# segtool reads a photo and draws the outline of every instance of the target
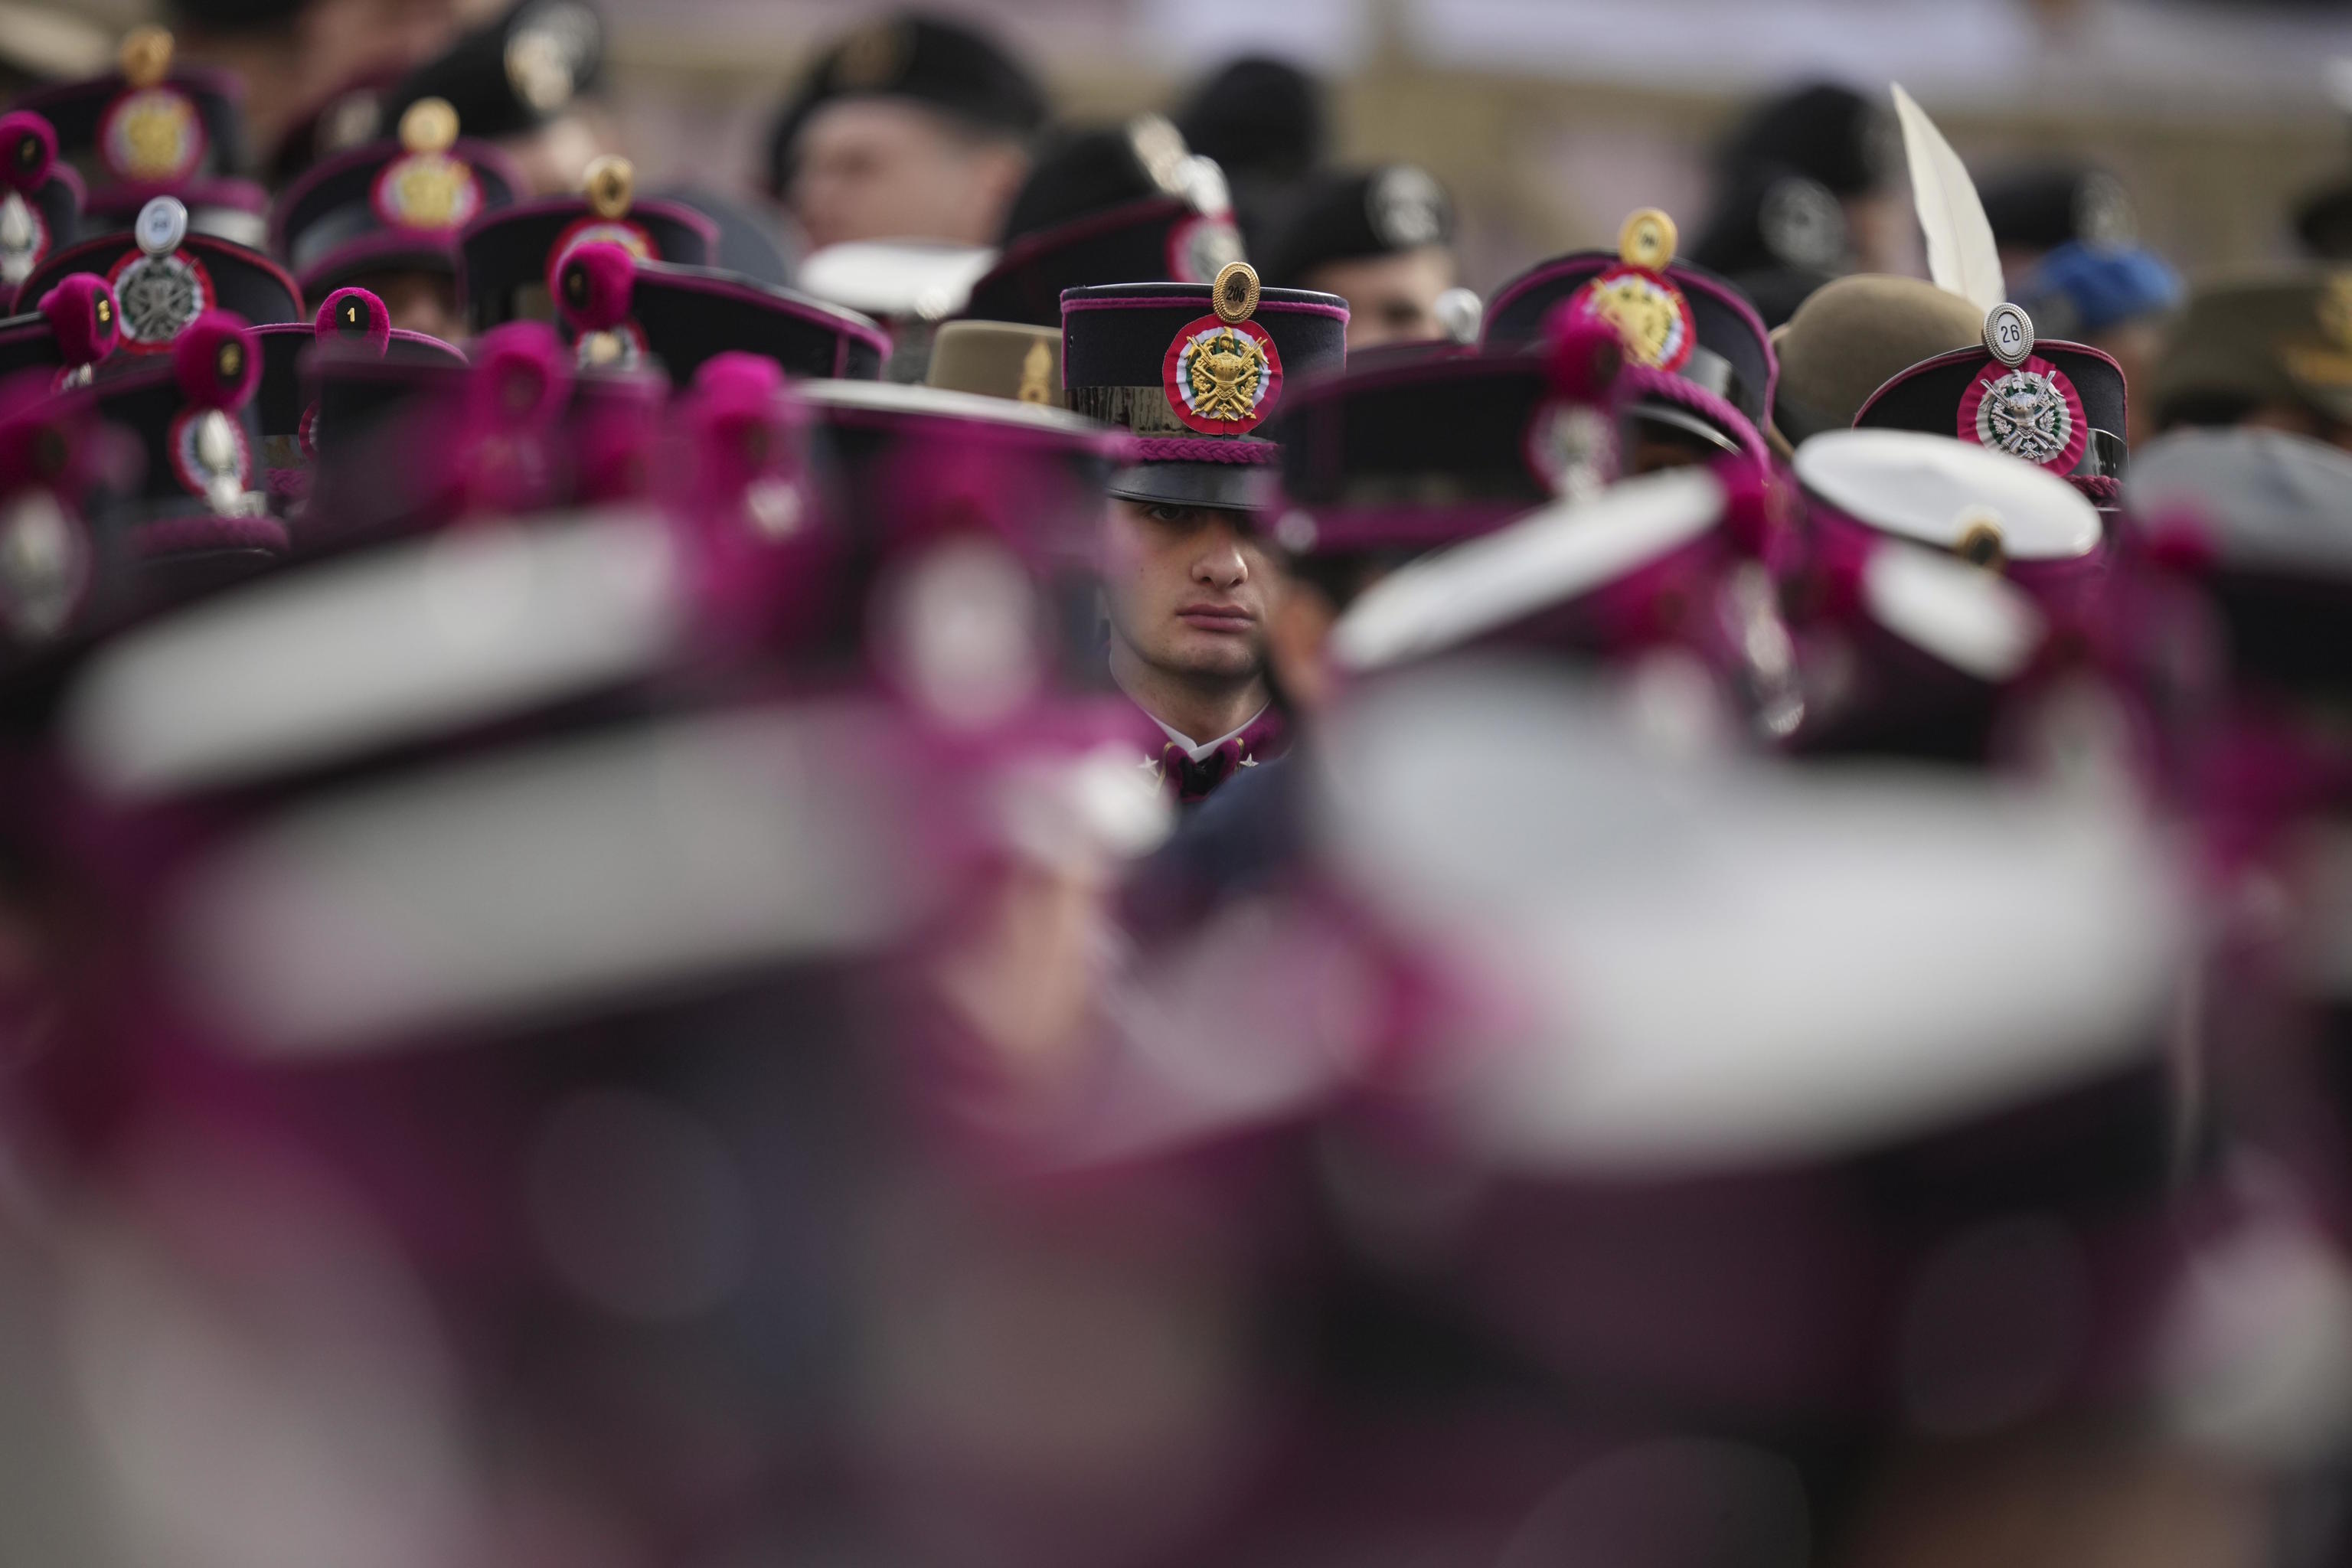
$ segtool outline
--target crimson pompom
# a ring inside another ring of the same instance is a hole
[[[99,362],[113,351],[120,340],[119,305],[104,279],[96,274],[79,273],[66,277],[44,294],[37,306],[54,335],[64,364],[76,368]]]
[[[242,317],[231,311],[216,310],[202,313],[173,340],[172,353],[175,377],[188,404],[200,408],[237,409],[252,396],[259,378],[259,358],[253,337]]]
[[[514,430],[537,428],[561,410],[568,400],[572,378],[571,358],[552,329],[539,321],[513,321],[493,329],[482,335],[471,358],[477,410],[500,428]]]
[[[364,342],[374,353],[381,355],[388,343],[391,328],[388,312],[381,299],[366,289],[346,286],[329,294],[314,318],[314,331],[318,341]]]
[[[57,156],[57,135],[47,119],[32,111],[17,110],[0,116],[0,184],[21,193],[31,193],[47,180]]]
[[[1607,400],[1625,361],[1622,336],[1609,321],[1580,310],[1570,300],[1555,309],[1546,321],[1544,331],[1546,366],[1554,391],[1559,395],[1580,403],[1597,404]]]
[[[635,262],[629,249],[614,241],[593,241],[574,246],[557,258],[547,286],[568,324],[577,334],[610,331],[628,319]]]

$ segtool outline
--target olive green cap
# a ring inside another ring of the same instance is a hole
[[[1835,279],[1816,289],[1772,337],[1780,370],[1771,423],[1791,445],[1824,430],[1848,428],[1866,402],[1885,384],[1917,363],[1983,342],[1984,316],[1969,300],[1924,280],[1903,277],[1859,273]]]
[[[1062,382],[1062,336],[1058,328],[977,321],[951,321],[941,325],[935,335],[925,381],[929,386],[1055,407],[1067,406]]]
[[[2242,400],[2251,404],[2290,404],[2314,407],[2339,420],[2352,420],[2352,273],[2310,270],[2210,279],[2195,288],[2168,337],[2154,375],[2153,394],[2158,424],[2170,423],[2179,406],[2192,400]]]

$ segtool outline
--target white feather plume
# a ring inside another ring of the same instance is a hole
[[[2008,298],[1997,246],[1979,195],[1967,167],[1929,117],[1898,83],[1891,88],[1903,133],[1917,214],[1926,239],[1930,276],[1937,285],[1969,300],[1979,311],[1989,311]]]

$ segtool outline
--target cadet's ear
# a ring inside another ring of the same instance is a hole
[[[1338,679],[1328,659],[1328,641],[1339,610],[1319,586],[1286,572],[1276,584],[1268,619],[1266,647],[1270,678],[1276,686],[1300,712],[1315,712],[1329,705],[1338,691]]]

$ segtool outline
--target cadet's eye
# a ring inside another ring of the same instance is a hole
[[[1168,526],[1184,526],[1192,521],[1190,509],[1170,505],[1154,503],[1147,507],[1145,514],[1150,521]]]

